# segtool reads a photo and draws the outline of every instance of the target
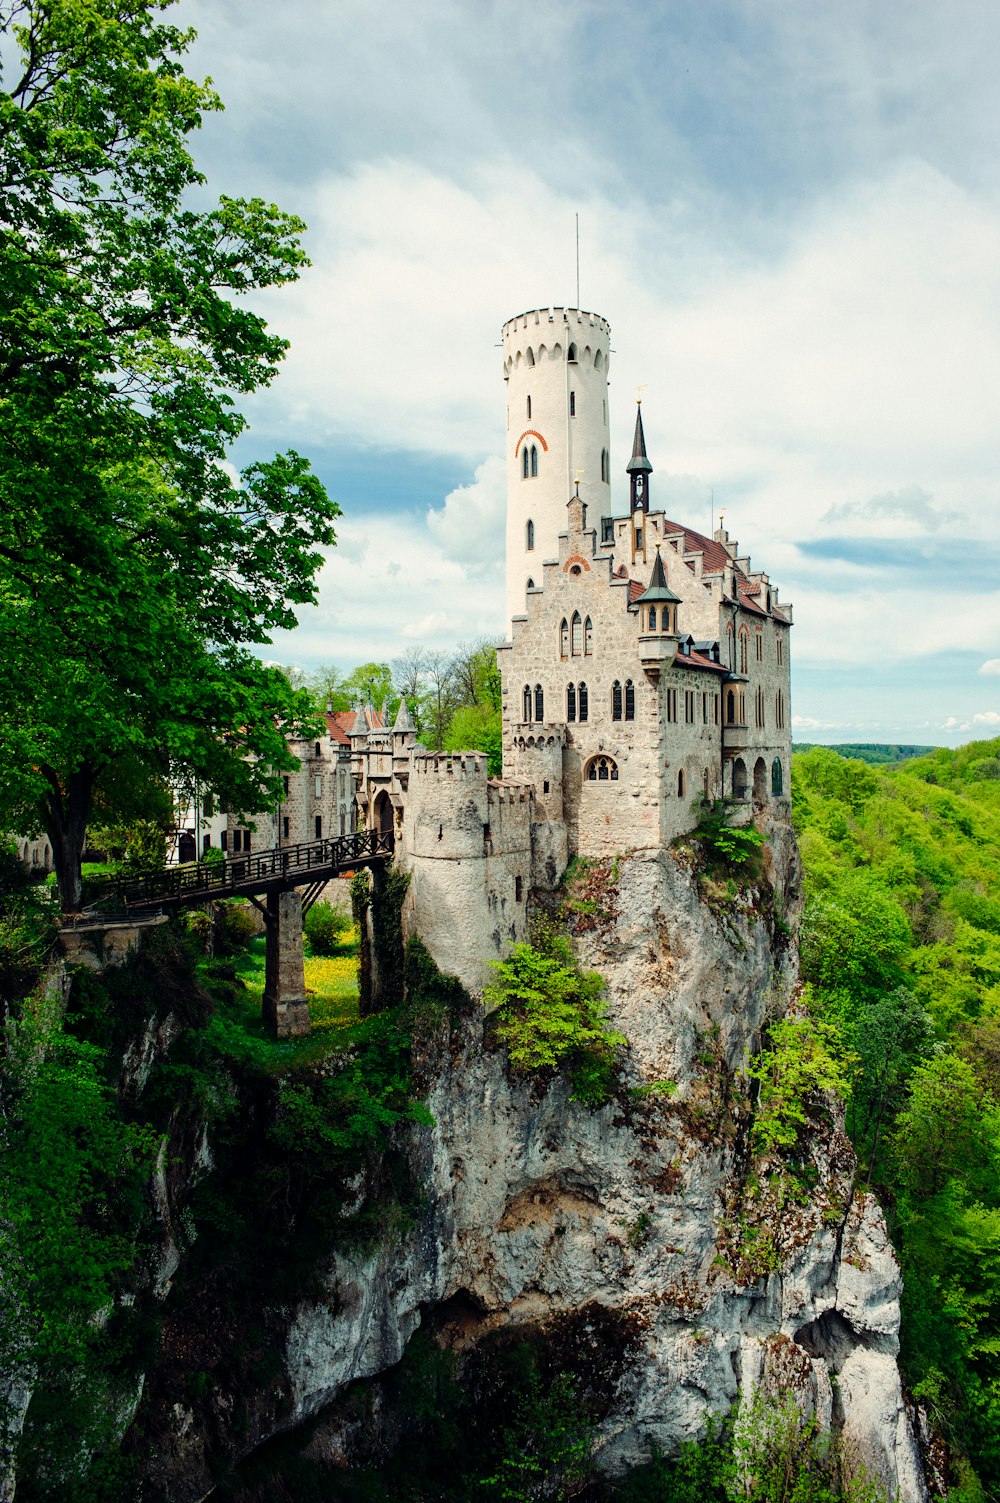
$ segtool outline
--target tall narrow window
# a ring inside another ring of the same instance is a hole
[[[736,724],[736,696],[734,690],[728,690],[726,696],[726,718],[727,724]]]
[[[569,413],[570,417],[575,417],[576,413],[575,391],[571,390],[569,394]]]
[[[315,836],[316,839],[322,839],[322,816],[316,815],[314,820]]]
[[[531,478],[537,477],[538,473],[538,447],[532,444],[530,454],[530,460]]]
[[[581,655],[582,651],[582,623],[581,618],[578,612],[574,612],[571,623],[572,651],[572,655]]]
[[[782,796],[783,790],[783,778],[782,765],[779,759],[775,758],[772,764],[772,771],[771,775],[772,785],[772,797],[778,797]]]
[[[587,722],[588,718],[589,697],[586,683],[580,682],[578,690],[578,697],[579,719],[581,723]]]
[[[532,417],[532,400],[530,395],[528,395],[526,400],[527,418],[530,421]]]
[[[630,721],[635,719],[635,694],[633,682],[628,679],[625,684],[625,692],[624,696],[625,704],[625,720]]]
[[[526,547],[528,551],[533,550],[535,545],[535,530],[533,521],[529,519],[526,524]]]
[[[782,636],[779,634],[776,638],[776,659],[779,666],[784,664],[784,642]]]
[[[685,773],[683,769],[678,770],[677,787],[677,791],[678,797],[684,797],[686,789]]]
[[[606,449],[602,449],[601,456],[601,481],[607,483],[609,480],[609,473],[608,454]]]
[[[749,635],[745,628],[741,628],[739,635],[739,650],[740,672],[746,674],[748,670],[748,639]]]
[[[577,707],[576,688],[575,684],[571,683],[567,686],[567,722],[576,722]]]
[[[566,658],[569,654],[569,628],[566,618],[563,618],[560,625],[560,653],[561,657]]]
[[[672,688],[667,690],[666,694],[667,706],[667,721],[672,722],[677,722],[677,690]]]
[[[763,637],[762,632],[758,629],[755,636],[755,657],[758,662],[763,661]]]
[[[620,682],[616,680],[613,684],[612,689],[612,719],[619,722],[622,718],[623,703],[622,696],[622,687]]]
[[[526,445],[523,450],[522,455],[522,472],[523,478],[529,478],[529,467],[530,459],[528,446]]]
[[[288,816],[284,816],[282,820],[282,828],[283,838],[287,840],[289,838],[290,830],[290,820]]]
[[[530,686],[524,685],[522,700],[523,720],[530,723],[532,716],[532,699]]]
[[[567,357],[569,363],[576,363],[577,359],[577,352],[575,344],[571,343],[568,348]]]
[[[592,619],[588,616],[585,620],[584,625],[584,654],[589,656],[592,652],[593,634]]]
[[[541,686],[536,683],[534,694],[535,720],[541,723],[544,719],[544,708],[543,691]]]

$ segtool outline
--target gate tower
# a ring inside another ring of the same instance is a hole
[[[597,314],[573,308],[553,307],[524,312],[503,325],[503,368],[507,391],[506,607],[508,632],[512,616],[523,615],[529,582],[541,587],[543,561],[558,558],[558,535],[566,529],[566,507],[579,476],[580,495],[588,509],[588,525],[598,527],[600,516],[610,514],[610,449],[608,399],[609,323]]]

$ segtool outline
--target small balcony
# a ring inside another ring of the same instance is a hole
[[[723,751],[734,753],[745,749],[748,741],[748,726],[744,723],[730,723],[723,727]]]
[[[671,634],[645,633],[639,636],[640,659],[645,672],[652,677],[657,678],[661,672],[670,668],[675,660],[677,652],[677,637]]]

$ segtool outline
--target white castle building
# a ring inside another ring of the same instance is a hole
[[[557,886],[572,854],[604,856],[636,849],[661,849],[695,825],[697,795],[732,799],[744,819],[765,806],[785,819],[791,754],[789,677],[791,609],[722,528],[709,538],[658,511],[640,409],[616,505],[608,421],[609,323],[578,309],[548,308],[521,314],[503,327],[507,447],[506,591],[511,638],[498,651],[503,687],[503,778],[492,779],[483,753],[433,753],[420,746],[405,701],[391,729],[370,706],[352,715],[350,726],[328,723],[329,744],[295,748],[303,762],[275,819],[297,835],[348,827],[394,829],[397,864],[412,875],[405,916],[440,966],[476,992],[488,977],[487,963],[525,935],[528,893]],[[345,793],[349,765],[354,806],[347,816]]]

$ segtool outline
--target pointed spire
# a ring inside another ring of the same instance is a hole
[[[401,698],[393,728],[394,733],[416,732],[416,728],[411,716],[405,696]]]
[[[648,588],[638,599],[635,603],[654,603],[664,601],[679,602],[680,598],[668,586],[665,569],[660,550],[660,545],[657,545],[657,550],[650,581]]]
[[[625,469],[629,474],[644,473],[652,473],[653,468],[647,455],[642,421],[641,402],[637,404],[637,413],[632,456]]]

